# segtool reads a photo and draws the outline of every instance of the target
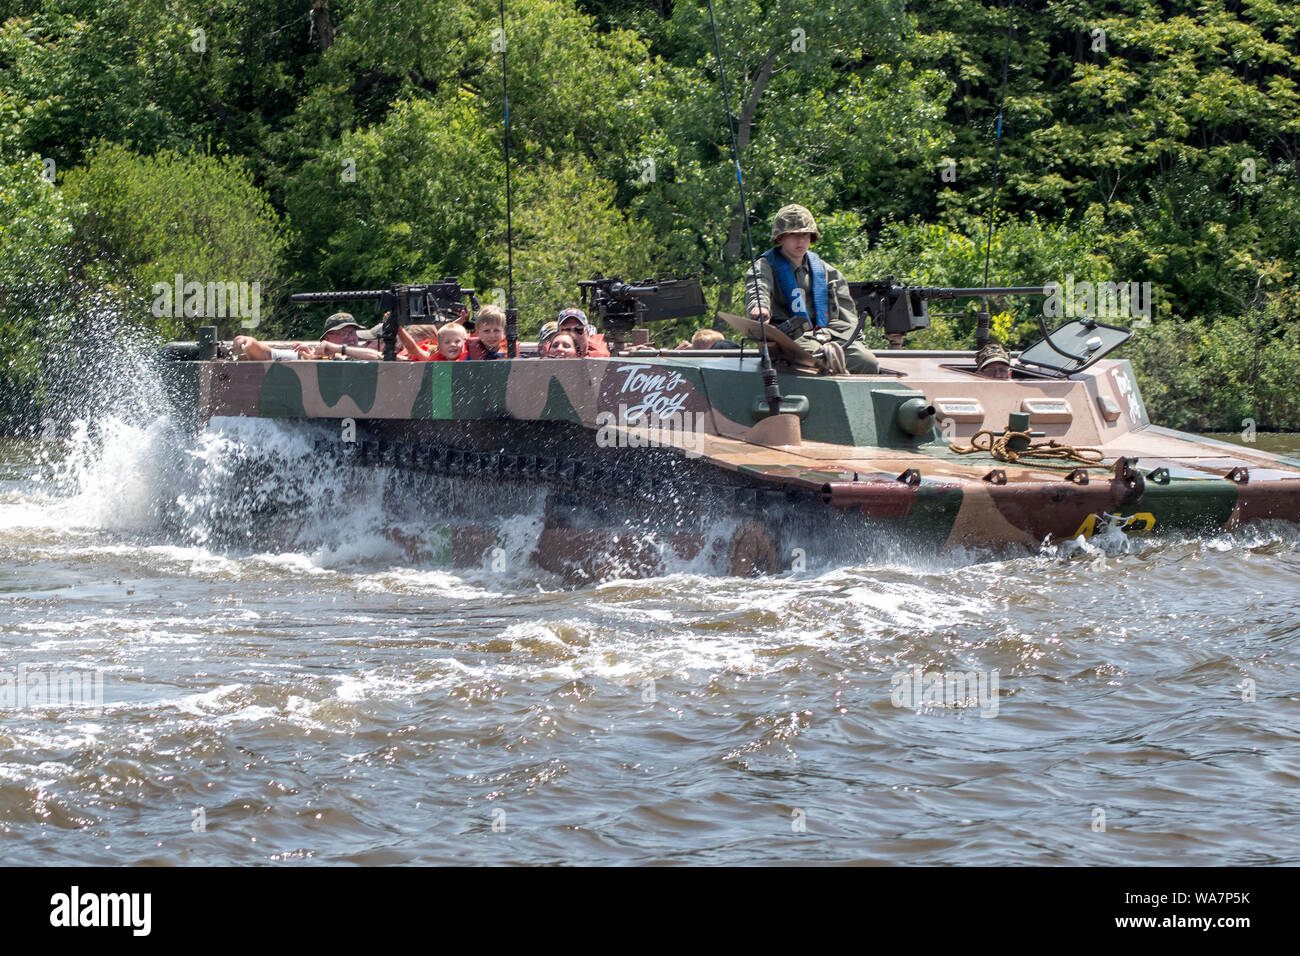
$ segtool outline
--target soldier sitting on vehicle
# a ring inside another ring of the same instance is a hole
[[[816,358],[826,371],[871,374],[878,372],[877,358],[856,338],[858,315],[846,281],[836,268],[820,259],[809,247],[821,237],[811,213],[804,207],[793,203],[780,209],[774,219],[771,235],[773,246],[755,262],[745,277],[746,302],[751,320],[768,321]]]

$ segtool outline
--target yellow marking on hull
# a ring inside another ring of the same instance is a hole
[[[1152,513],[1142,512],[1127,516],[1118,515],[1114,516],[1126,518],[1121,528],[1127,533],[1138,532],[1148,532],[1154,529],[1157,521]],[[1095,534],[1097,515],[1091,513],[1084,521],[1076,532],[1069,537],[1074,538],[1081,536],[1091,537]]]

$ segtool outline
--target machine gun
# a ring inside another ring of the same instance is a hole
[[[895,284],[892,275],[883,281],[849,282],[850,293],[862,316],[870,316],[873,325],[883,328],[892,346],[901,347],[904,334],[928,327],[931,314],[927,306],[930,299],[981,298],[1000,295],[1050,295],[1054,288],[1041,286],[969,288],[913,287]],[[1084,370],[1127,341],[1132,336],[1132,330],[1102,323],[1088,316],[1072,320],[1049,332],[1041,314],[1036,321],[1043,337],[1022,350],[1015,363],[1017,369],[1035,366],[1035,374],[1053,377],[1067,376]],[[976,339],[976,370],[983,369],[986,364],[1001,370],[982,374],[1003,379],[1011,374],[1010,358],[997,342],[990,349],[990,315],[986,307],[977,312]],[[935,313],[936,317],[960,315],[964,313]]]
[[[892,346],[901,347],[903,335],[930,326],[929,299],[979,298],[996,295],[1048,295],[1051,289],[1041,286],[970,288],[918,287],[895,284],[893,276],[881,281],[848,282],[850,293],[861,316],[869,316],[872,324],[883,329]],[[976,346],[977,350],[988,344],[989,313],[981,310],[977,315]],[[958,315],[962,313],[940,313],[935,316]]]
[[[609,335],[614,352],[624,350],[627,333],[644,322],[664,321],[704,314],[707,310],[701,285],[696,276],[662,280],[648,279],[627,284],[617,277],[602,277],[599,273],[591,279],[578,281],[583,308],[598,321],[602,330]]]
[[[460,319],[465,309],[464,299],[468,297],[472,310],[478,311],[479,302],[473,290],[462,288],[456,277],[448,277],[437,283],[417,285],[394,284],[389,290],[362,290],[292,294],[289,301],[299,304],[309,304],[360,301],[375,301],[377,313],[385,314],[381,335],[384,361],[395,360],[397,348],[397,329],[408,324],[424,322],[446,322]]]

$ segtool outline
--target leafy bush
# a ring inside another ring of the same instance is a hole
[[[940,224],[890,222],[885,226],[875,247],[856,258],[839,265],[849,280],[884,279],[892,274],[896,281],[911,285],[957,287],[984,287],[986,233],[978,228],[960,231]],[[1072,274],[1076,281],[1113,281],[1107,260],[1094,252],[1095,239],[1092,230],[1042,224],[1032,215],[1025,220],[1002,222],[993,235],[988,282],[990,286],[1022,286],[1064,282]],[[959,318],[933,318],[929,329],[907,336],[906,347],[922,349],[972,349],[978,299],[931,301],[934,312],[965,312]],[[1041,314],[1044,300],[1041,296],[991,297],[994,331],[1008,348],[1019,349],[1040,336],[1035,317]]]
[[[143,157],[120,145],[104,144],[91,154],[87,165],[68,172],[63,192],[73,218],[72,253],[87,283],[117,292],[125,302],[136,303],[142,316],[153,302],[152,285],[159,282],[171,286],[179,273],[186,282],[259,283],[264,307],[274,300],[287,238],[284,223],[257,187],[242,160],[167,151]],[[157,318],[157,331],[165,337],[189,336],[210,318]],[[234,323],[221,323],[226,334]]]
[[[67,246],[73,232],[62,194],[42,177],[43,167],[38,159],[0,165],[0,319],[6,331],[0,338],[0,417],[24,419],[47,398],[42,374],[44,353],[57,339],[48,333],[65,300],[69,287]]]

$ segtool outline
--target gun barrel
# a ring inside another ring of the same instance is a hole
[[[654,294],[660,291],[659,286],[655,285],[645,286],[639,286],[624,284],[618,284],[610,288],[613,294],[620,294],[634,296],[642,296]]]
[[[308,293],[297,293],[290,296],[290,302],[303,304],[339,301],[355,301],[378,300],[387,294],[387,290],[351,290],[347,291]]]
[[[924,298],[969,298],[982,297],[986,295],[1048,295],[1050,290],[1042,286],[1017,286],[1015,287],[959,288],[931,287],[918,288],[909,290],[919,294]]]

